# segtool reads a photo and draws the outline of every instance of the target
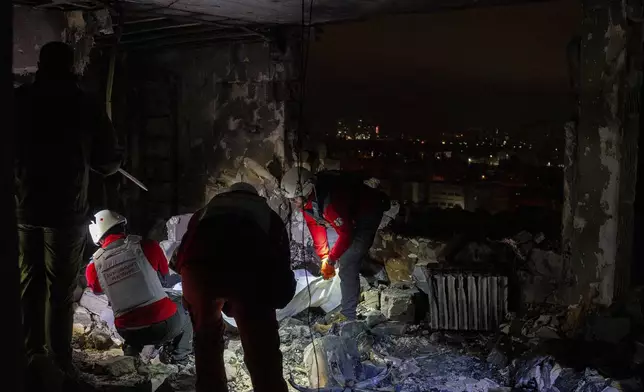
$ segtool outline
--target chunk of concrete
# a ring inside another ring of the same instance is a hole
[[[227,363],[223,366],[225,366],[225,370],[228,383],[229,382],[233,381],[236,379],[239,372],[239,368],[237,365],[229,364],[231,363]]]
[[[237,361],[237,354],[234,352],[228,349],[226,349],[223,354],[224,362],[227,363],[236,363]]]
[[[381,309],[383,314],[391,321],[412,322],[415,316],[415,309],[413,301],[413,297],[418,290],[413,289],[409,289],[387,288],[381,292]]]
[[[387,258],[385,261],[385,268],[388,276],[391,283],[412,283],[412,277],[413,267],[417,259],[417,255],[411,254],[412,257],[399,257]]]
[[[368,328],[372,328],[379,324],[380,324],[387,321],[387,319],[385,315],[381,312],[377,310],[373,310],[366,314],[366,320],[365,320]]]
[[[97,370],[101,373],[110,375],[114,377],[120,377],[127,374],[135,373],[136,369],[134,357],[124,356],[118,357],[113,357],[97,363],[96,366]]]
[[[377,289],[371,289],[364,292],[363,293],[364,302],[360,304],[368,310],[379,310],[381,306],[380,299],[380,291]]]
[[[309,375],[309,381],[310,385],[322,388],[337,386],[344,386],[346,381],[351,380],[357,380],[361,379],[362,373],[362,367],[358,350],[355,339],[351,339],[333,335],[329,335],[316,339],[304,350],[304,366]]]
[[[111,348],[114,344],[110,333],[105,331],[99,330],[94,330],[88,335],[87,341],[89,346],[98,350],[107,350]]]
[[[390,321],[378,325],[371,329],[371,332],[379,336],[390,336],[388,335],[396,336],[400,336],[404,335],[407,329],[407,324],[402,322]]]
[[[92,320],[90,312],[85,308],[81,306],[78,306],[74,312],[73,319],[74,324],[78,324],[82,325],[87,328],[91,327],[92,323]]]
[[[491,364],[493,366],[500,369],[506,367],[508,363],[508,359],[506,355],[499,350],[499,349],[495,347],[491,351],[487,357],[487,362]]]
[[[228,344],[227,349],[235,353],[239,353],[243,352],[243,348],[242,345],[241,340],[232,340],[232,339],[228,341]]]

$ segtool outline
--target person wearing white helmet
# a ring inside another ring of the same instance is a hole
[[[356,308],[359,300],[360,288],[359,274],[362,259],[367,255],[385,211],[390,208],[389,198],[382,192],[366,185],[359,176],[352,173],[336,171],[323,171],[316,174],[302,167],[294,167],[284,174],[281,183],[281,187],[286,197],[292,200],[296,207],[301,209],[314,242],[314,247],[321,261],[321,274],[326,280],[335,276],[337,265],[340,274],[342,295],[341,312],[328,324],[315,326],[322,332],[328,331],[334,322],[353,320],[357,317]],[[327,236],[327,229],[334,229],[338,236],[336,242],[331,247]]]
[[[274,212],[250,183],[235,183],[227,191],[214,196],[205,207],[195,213],[191,219],[178,251],[176,267],[182,278],[184,300],[192,318],[195,330],[196,392],[227,391],[227,379],[223,354],[224,348],[222,310],[226,305],[226,314],[235,318],[244,351],[244,361],[248,369],[255,392],[287,392],[288,388],[283,377],[282,356],[280,349],[279,327],[275,310],[285,307],[293,297],[297,285],[290,267],[290,244],[284,223],[278,214]]]
[[[192,350],[192,328],[190,320],[180,302],[175,303],[168,296],[164,290],[158,275],[167,276],[169,272],[168,262],[159,244],[151,240],[144,240],[140,237],[126,234],[125,228],[127,221],[125,217],[109,210],[103,210],[95,214],[94,219],[89,226],[89,231],[93,241],[101,247],[94,254],[86,270],[87,285],[95,292],[104,292],[110,301],[115,318],[115,325],[119,333],[124,339],[124,351],[127,356],[138,356],[145,345],[165,346],[161,358],[164,362],[185,363]]]

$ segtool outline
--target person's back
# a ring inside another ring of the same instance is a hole
[[[206,207],[194,214],[179,249],[177,267],[182,276],[184,300],[193,318],[196,340],[195,352],[197,371],[197,383],[196,388],[198,392],[226,390],[226,376],[222,354],[223,350],[223,324],[221,313],[224,303],[236,321],[245,354],[245,362],[249,370],[255,392],[287,392],[287,387],[282,376],[282,358],[275,310],[286,306],[293,297],[296,283],[290,267],[290,250],[288,236],[283,222],[249,184],[237,183],[228,192],[215,196]]]

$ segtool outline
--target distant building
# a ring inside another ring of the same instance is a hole
[[[465,191],[464,187],[460,185],[439,183],[434,182],[429,185],[429,195],[428,202],[430,206],[444,209],[451,208],[459,208],[465,209]]]
[[[509,210],[511,206],[510,203],[510,188],[499,184],[476,184],[468,190],[466,206],[468,211],[473,211],[480,209],[493,213]]]

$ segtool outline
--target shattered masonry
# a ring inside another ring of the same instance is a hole
[[[626,130],[634,128],[632,123],[638,124],[638,117],[625,116],[625,108],[631,107],[629,94],[625,94],[623,82],[629,70],[626,63],[628,38],[637,41],[641,33],[637,28],[629,29],[620,7],[610,8],[609,3],[586,1],[584,7],[583,30],[581,44],[579,93],[580,108],[578,125],[567,125],[565,200],[564,207],[563,253],[567,263],[566,268],[571,280],[566,299],[569,304],[590,301],[609,306],[620,288],[616,286],[616,270],[620,269],[620,264],[629,264],[627,244],[631,244],[632,223],[622,217],[632,211],[632,191],[636,177],[634,171],[626,169],[624,161],[627,154],[630,162],[636,161],[637,153],[633,147],[625,147],[624,139],[633,139]],[[630,201],[631,206],[621,212],[622,200]]]
[[[165,210],[158,215],[169,216],[177,212],[191,212],[199,208],[218,191],[234,182],[243,180],[255,185],[276,211],[287,211],[286,204],[277,191],[281,175],[292,159],[291,135],[294,130],[291,110],[297,85],[295,55],[289,46],[279,50],[274,43],[254,42],[218,44],[214,46],[200,49],[167,51],[152,55],[148,53],[132,53],[127,59],[127,66],[135,69],[133,73],[152,80],[142,82],[145,94],[130,100],[149,100],[151,95],[169,102],[176,100],[176,112],[156,113],[166,103],[140,102],[144,109],[136,112],[123,103],[120,110],[141,117],[131,120],[144,124],[145,131],[138,136],[139,141],[146,134],[163,135],[167,138],[173,138],[172,132],[178,132],[176,152],[168,145],[141,142],[131,153],[139,157],[132,172],[152,187],[162,200],[172,201],[172,186],[182,190],[175,211]],[[171,187],[156,186],[154,178],[164,175],[168,178],[172,176],[172,170],[178,170],[176,181]],[[161,156],[177,155],[173,166],[149,158],[152,149],[152,155]],[[136,83],[135,77],[120,80],[124,89],[124,83]],[[159,120],[160,116],[166,116],[170,121]]]

